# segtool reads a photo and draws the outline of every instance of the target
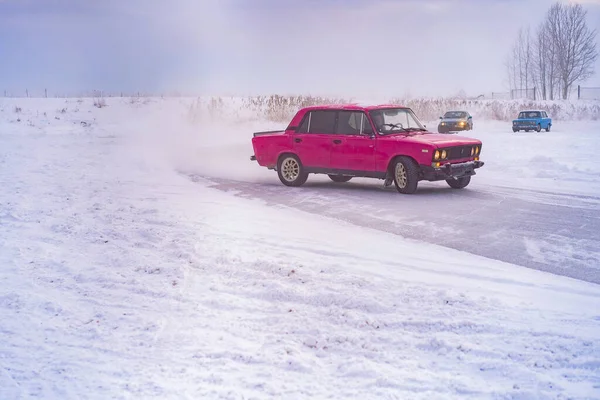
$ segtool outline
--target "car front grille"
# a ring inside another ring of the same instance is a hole
[[[460,159],[467,158],[471,157],[471,150],[473,146],[455,146],[457,147],[452,147],[448,149],[448,160]]]

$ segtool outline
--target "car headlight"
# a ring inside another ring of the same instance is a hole
[[[480,150],[479,146],[476,146],[475,150],[475,154],[478,155],[480,151]]]
[[[434,154],[434,160],[439,160],[440,156],[440,154],[439,150],[436,150]]]
[[[445,122],[442,122],[441,125],[444,126],[445,124]]]
[[[441,155],[441,159],[445,159],[447,155],[447,154],[446,150],[442,150]]]
[[[459,124],[460,125],[462,126],[466,123],[464,121],[460,121]]]

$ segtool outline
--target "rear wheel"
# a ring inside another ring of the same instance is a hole
[[[397,157],[392,165],[392,171],[396,188],[400,193],[407,194],[412,194],[416,192],[418,183],[418,167],[414,161],[407,157]]]
[[[306,181],[308,177],[308,173],[306,173],[298,157],[294,155],[288,154],[280,157],[277,170],[280,181],[285,185],[295,187],[303,185]]]
[[[446,180],[447,183],[451,188],[456,189],[461,189],[465,187],[470,183],[471,177],[472,176],[464,176],[466,177],[456,178],[451,178]]]
[[[341,183],[350,181],[352,178],[351,176],[335,175],[333,175],[329,174],[328,177],[334,182]]]

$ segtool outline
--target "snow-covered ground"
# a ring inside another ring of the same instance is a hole
[[[199,122],[185,99],[150,100],[147,105],[109,98],[107,108],[95,108],[90,100],[0,100],[0,398],[343,398],[519,398],[600,398],[600,286],[402,237],[313,210],[305,210],[251,194],[241,195],[235,184],[213,187],[221,180],[279,185],[276,176],[248,161],[251,130],[276,128],[282,125],[262,121]],[[473,136],[484,138],[483,159],[488,162],[465,193],[488,192],[505,185],[536,205],[551,199],[559,192],[577,193],[576,206],[589,213],[586,223],[598,227],[592,212],[600,202],[598,166],[594,164],[598,125],[591,122],[560,126],[549,133],[514,134],[499,123],[477,121]],[[364,188],[382,186],[376,179],[319,191],[320,201],[334,200],[340,192],[358,187],[370,200],[379,195],[402,206],[405,197],[385,190],[370,191]],[[428,198],[457,195],[438,184],[422,185]],[[573,254],[585,252],[582,243],[572,243]],[[552,191],[552,198],[525,189]],[[314,197],[317,189],[307,188],[308,196]]]

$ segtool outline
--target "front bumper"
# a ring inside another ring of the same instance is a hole
[[[453,164],[448,163],[438,168],[436,168],[429,166],[421,166],[422,172],[422,179],[429,181],[445,180],[451,178],[457,178],[474,175],[476,174],[475,169],[480,168],[484,165],[484,161],[470,161],[461,163]]]
[[[463,125],[447,124],[443,125],[439,124],[438,127],[438,131],[447,131],[445,132],[452,131],[459,131],[468,130],[469,126],[468,124]]]
[[[514,130],[533,130],[537,129],[538,124],[534,122],[531,122],[527,123],[521,123],[513,124],[513,126],[512,126]]]

